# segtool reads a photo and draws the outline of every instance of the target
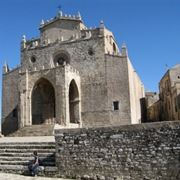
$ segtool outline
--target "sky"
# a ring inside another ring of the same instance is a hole
[[[57,15],[59,5],[65,14],[77,14],[78,10],[80,12],[83,20],[87,27],[98,27],[101,20],[103,20],[106,27],[107,28],[112,31],[120,48],[125,41],[128,49],[128,53],[134,67],[141,79],[145,87],[146,91],[158,91],[158,83],[167,70],[180,62],[180,0],[0,0],[0,79],[2,79],[2,67],[6,60],[11,69],[15,67],[20,63],[20,43],[23,35],[26,35],[27,39],[39,36],[39,25],[42,19],[47,20]],[[0,90],[2,87],[2,80],[0,82]]]

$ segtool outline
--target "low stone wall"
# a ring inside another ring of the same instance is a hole
[[[81,129],[57,130],[55,131],[56,147],[56,162],[61,176],[78,178],[82,177],[86,179],[100,179],[111,178],[139,180],[144,179],[171,180],[180,179],[180,121],[174,122],[165,122],[134,125],[115,127],[94,128],[88,129]]]

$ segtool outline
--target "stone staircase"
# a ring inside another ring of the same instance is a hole
[[[44,176],[55,177],[57,174],[57,168],[55,162],[55,142],[50,140],[51,141],[48,141],[48,137],[20,137],[16,138],[10,137],[12,138],[0,138],[0,172],[9,173],[21,174],[28,175],[28,165],[31,160],[33,160],[33,151],[37,151],[40,161],[40,166],[44,167],[42,171],[40,171],[38,175],[40,176]],[[39,142],[42,140],[43,138],[43,142]]]
[[[7,135],[10,137],[17,137],[32,136],[51,136],[53,135],[54,125],[48,124],[43,124],[39,125],[33,125],[24,127],[11,134]]]

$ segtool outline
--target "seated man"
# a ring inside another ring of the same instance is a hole
[[[39,164],[39,158],[37,152],[38,151],[34,151],[33,153],[34,159],[35,160],[31,162],[33,163],[30,163],[28,167],[30,172],[32,176],[37,176]]]

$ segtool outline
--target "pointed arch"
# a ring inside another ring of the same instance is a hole
[[[79,123],[80,121],[80,111],[79,113],[80,108],[79,105],[80,107],[79,93],[78,88],[74,79],[73,79],[70,84],[69,87],[69,111],[70,123]]]
[[[53,123],[55,119],[55,91],[53,86],[48,80],[44,78],[40,78],[35,84],[32,91],[31,100],[31,104],[32,120],[32,124],[40,124],[47,123],[45,124]]]

